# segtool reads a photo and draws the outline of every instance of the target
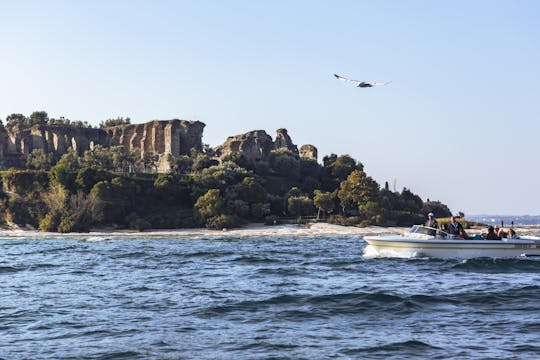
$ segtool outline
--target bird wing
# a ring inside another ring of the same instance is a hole
[[[351,82],[357,84],[361,83],[361,81],[350,79],[349,79],[345,77],[340,76],[336,74],[334,74],[335,78],[339,80],[347,82]]]
[[[369,82],[370,85],[375,86],[383,86],[391,83],[391,81],[387,81],[389,82]]]

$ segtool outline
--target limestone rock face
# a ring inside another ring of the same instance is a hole
[[[202,151],[202,137],[205,124],[198,121],[190,121],[174,119],[172,120],[156,120],[142,124],[136,124],[120,125],[106,128],[107,133],[110,138],[110,145],[123,145],[126,151],[140,151],[142,157],[147,153],[155,153],[159,155],[159,159],[158,172],[166,172],[170,171],[170,165],[168,159],[169,155],[177,156],[189,154],[192,148],[198,151]]]
[[[8,137],[4,127],[2,126],[0,126],[0,163],[1,165],[4,161],[4,153],[7,151]]]
[[[275,141],[263,130],[256,130],[247,133],[229,137],[224,144],[219,146],[214,149],[216,159],[222,160],[226,157],[232,154],[237,154],[242,155],[249,161],[266,160],[273,150],[286,149],[297,155],[303,156],[299,152],[297,147],[292,141],[286,129],[277,129]],[[317,160],[317,149],[311,145],[305,145],[303,154],[305,158],[313,159]]]
[[[252,161],[262,160],[266,158],[274,148],[274,143],[271,137],[263,130],[256,130],[247,133],[229,137],[224,144],[215,148],[214,150],[216,158],[222,159],[232,154],[242,154],[247,160]]]
[[[21,128],[17,126],[7,130],[0,127],[0,166],[23,164],[26,157],[35,149],[41,149],[58,157],[66,153],[70,146],[80,155],[98,144],[105,147],[123,145],[126,151],[140,151],[142,157],[146,152],[153,152],[160,155],[160,171],[168,171],[168,161],[164,161],[170,154],[174,156],[188,154],[192,148],[202,152],[202,136],[205,124],[200,121],[172,120],[157,120],[142,124],[132,124],[122,125],[101,129],[85,128],[63,125],[36,125],[30,128]]]
[[[202,137],[205,124],[198,121],[190,121],[174,119],[172,120],[156,120],[142,124],[135,124],[121,125],[110,127],[104,129],[110,139],[110,145],[115,146],[120,145],[124,146],[127,151],[138,150],[143,155],[148,152],[153,152],[161,155],[163,154],[176,156],[188,154],[192,148],[202,152]]]
[[[105,131],[101,129],[85,128],[57,125],[50,125],[44,126],[36,125],[32,127],[23,129],[18,126],[6,131],[6,137],[0,137],[2,142],[2,146],[5,150],[5,154],[14,157],[25,157],[34,150],[39,149],[60,156],[66,152],[70,146],[80,154],[89,149],[91,144],[100,144],[106,146],[108,143],[107,135]]]
[[[317,160],[318,158],[318,152],[317,148],[313,145],[309,144],[305,144],[307,145],[302,145],[300,149],[300,156],[302,159],[313,160]]]
[[[298,155],[298,149],[296,145],[294,145],[286,129],[282,128],[281,128],[276,131],[276,138],[274,143],[274,147],[276,150],[279,149],[284,148]]]

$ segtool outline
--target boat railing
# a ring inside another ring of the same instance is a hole
[[[432,236],[438,239],[448,239],[454,237],[446,232],[436,228],[420,225],[414,225],[409,231],[409,233],[416,234],[420,234],[430,236]]]

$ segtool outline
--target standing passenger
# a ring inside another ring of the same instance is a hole
[[[456,236],[461,237],[464,239],[468,239],[468,236],[464,229],[462,225],[457,221],[455,216],[451,216],[451,222],[448,226],[448,233],[453,235]]]
[[[434,218],[434,214],[430,212],[428,215],[428,220],[426,224],[427,227],[430,227],[436,229],[438,228],[438,223],[436,219]]]

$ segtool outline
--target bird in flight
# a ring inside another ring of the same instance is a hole
[[[339,80],[347,82],[351,82],[357,85],[356,86],[356,87],[365,88],[377,86],[381,86],[389,84],[391,82],[370,82],[354,80],[343,77],[336,74],[334,74],[334,77]]]

